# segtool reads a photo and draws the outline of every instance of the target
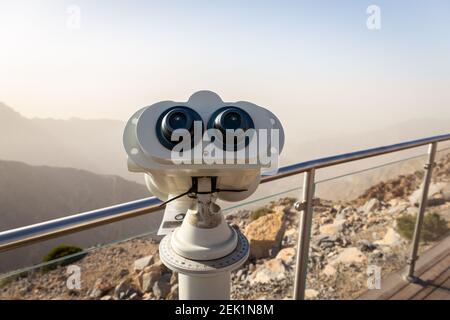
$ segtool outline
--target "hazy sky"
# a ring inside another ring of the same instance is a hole
[[[0,0],[0,100],[27,116],[65,118],[69,117],[127,119],[137,108],[162,100],[186,100],[195,90],[206,89],[217,91],[226,101],[248,100],[271,109],[288,125],[299,127],[320,121],[320,126],[333,126],[343,131],[350,123],[357,128],[376,128],[383,124],[393,124],[400,120],[426,117],[450,118],[450,1],[417,1],[407,0],[385,1],[192,1],[152,1],[48,0]],[[381,10],[381,30],[369,30],[366,25],[368,5],[378,5]],[[79,29],[76,18],[76,8],[80,9]]]

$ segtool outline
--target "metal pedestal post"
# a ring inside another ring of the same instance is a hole
[[[230,279],[231,271],[237,268],[245,262],[249,255],[249,244],[244,235],[237,229],[231,228],[224,220],[220,207],[215,204],[215,198],[211,193],[211,178],[198,178],[198,184],[197,205],[196,209],[189,209],[181,226],[166,236],[160,243],[160,259],[169,269],[179,272],[179,298],[183,300],[206,300],[217,299],[226,300],[230,298]]]
[[[192,276],[180,273],[178,282],[179,284],[179,300],[203,300],[207,299],[212,300],[226,300],[230,299],[230,294],[231,272],[223,272],[217,275],[206,277]]]
[[[212,260],[193,260],[184,257],[175,252],[171,244],[171,239],[173,232],[166,236],[160,243],[160,256],[163,263],[170,269],[179,273],[179,300],[226,300],[230,299],[230,288],[231,284],[230,277],[231,271],[236,269],[247,260],[249,253],[249,244],[244,235],[237,230],[233,231],[237,233],[238,238],[238,242],[234,251],[224,257]]]

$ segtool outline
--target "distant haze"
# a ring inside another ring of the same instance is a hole
[[[230,1],[222,2],[192,1],[97,1],[15,0],[0,3],[0,100],[28,117],[67,119],[73,117],[89,119],[114,119],[125,121],[137,109],[161,100],[185,101],[193,92],[203,89],[217,91],[226,101],[247,100],[268,108],[280,117],[289,135],[298,137],[324,135],[357,134],[364,130],[375,130],[404,121],[426,118],[450,119],[450,20],[448,16],[450,5],[449,1],[376,1],[381,11],[381,30],[373,31],[367,28],[367,8],[373,1]],[[71,24],[76,10],[79,14],[78,25]]]
[[[137,173],[130,173],[127,168],[127,156],[122,144],[122,136],[125,122],[114,120],[86,120],[73,118],[65,120],[26,118],[7,105],[0,103],[0,159],[18,161],[33,165],[45,165],[55,167],[66,167],[86,170],[99,174],[111,174],[120,176],[144,184],[143,174]],[[337,133],[329,134],[326,127],[313,134],[303,130],[302,126],[286,127],[286,144],[281,156],[281,165],[285,165],[327,156],[354,151],[365,148],[378,146],[416,139],[432,135],[448,133],[450,120],[445,118],[422,118],[424,119],[400,122],[395,126],[388,126],[381,124],[379,130],[360,130],[359,134]],[[426,152],[425,147],[415,150],[337,168],[327,173],[323,177],[328,177],[392,160],[401,159],[407,156]],[[352,126],[352,122],[347,125]]]

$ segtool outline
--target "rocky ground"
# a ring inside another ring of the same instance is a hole
[[[380,267],[382,277],[405,266],[411,245],[397,233],[397,218],[406,215],[415,215],[418,211],[418,204],[421,194],[420,186],[423,176],[422,170],[412,174],[403,176],[373,186],[355,200],[346,202],[333,202],[317,198],[314,212],[309,259],[306,296],[309,299],[354,299],[367,290],[368,266]],[[274,212],[250,222],[251,212],[243,212],[227,217],[244,230],[251,244],[252,252],[248,263],[233,275],[233,299],[284,299],[292,297],[295,259],[295,249],[298,231],[298,214],[293,208],[293,201],[289,198],[270,203],[266,208]],[[450,225],[450,155],[446,155],[436,166],[429,192],[428,212],[438,213]],[[421,251],[427,250],[435,242],[421,243]],[[281,242],[277,238],[282,234]],[[240,219],[241,215],[248,219]],[[283,224],[278,223],[283,218]]]
[[[397,217],[417,214],[420,195],[419,187],[423,174],[420,170],[412,174],[398,177],[371,187],[355,200],[346,202],[334,202],[317,198],[314,210],[306,295],[307,299],[354,299],[367,290],[368,266],[380,267],[382,276],[404,267],[409,253],[409,243],[398,234]],[[50,271],[39,269],[0,280],[0,299],[176,299],[178,294],[177,276],[161,264],[158,254],[158,241],[143,237],[91,250],[80,260],[74,262],[80,269],[81,288],[68,289],[67,284],[69,276],[67,266],[60,266]],[[295,258],[295,248],[297,240],[299,213],[293,209],[294,199],[286,198],[273,202],[257,212],[239,211],[228,215],[227,220],[242,230],[250,241],[251,257],[243,266],[232,274],[232,299],[292,299]],[[446,155],[438,164],[433,175],[433,181],[430,187],[428,212],[438,213],[450,225],[450,155]],[[422,243],[421,250],[426,250],[434,242]]]

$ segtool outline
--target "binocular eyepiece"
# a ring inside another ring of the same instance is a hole
[[[200,115],[192,109],[186,106],[176,106],[165,111],[159,118],[155,129],[160,143],[170,150],[176,145],[178,141],[172,139],[173,134],[176,130],[181,129],[187,130],[193,138],[194,134],[194,124],[196,121],[201,122],[202,133],[203,135],[204,128],[219,130],[222,136],[226,136],[228,130],[236,131],[241,129],[243,134],[249,129],[255,129],[254,123],[250,115],[242,109],[234,106],[229,106],[223,107],[214,112],[205,126]]]

